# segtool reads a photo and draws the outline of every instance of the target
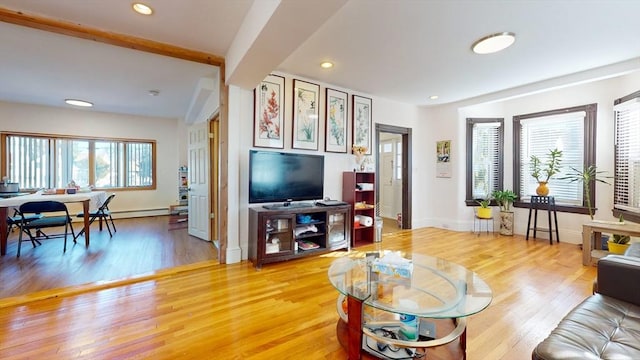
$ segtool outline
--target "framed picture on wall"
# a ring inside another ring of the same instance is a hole
[[[344,92],[328,88],[326,88],[326,93],[325,100],[326,104],[325,115],[325,152],[347,153],[347,109],[348,95]]]
[[[294,79],[293,84],[294,89],[293,94],[293,119],[292,148],[299,149],[314,150],[318,150],[319,114],[319,101],[320,89],[319,85],[299,80]]]
[[[285,78],[277,75],[268,75],[254,90],[254,138],[253,147],[284,148],[284,104]]]
[[[353,123],[352,130],[352,146],[366,149],[365,154],[370,155],[371,153],[372,111],[372,99],[360,96],[353,95],[352,108],[353,109],[352,118]]]

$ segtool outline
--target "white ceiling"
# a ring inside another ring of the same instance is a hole
[[[435,105],[481,96],[618,63],[631,64],[631,68],[640,68],[640,20],[640,1],[630,0],[572,1],[406,0],[343,0],[344,6],[337,0],[332,1],[340,4],[326,22],[297,44],[289,54],[277,54],[280,58],[272,69],[348,89],[416,105]],[[181,117],[194,93],[193,88],[185,91],[203,76],[214,76],[212,67],[124,49],[101,51],[105,45],[74,39],[85,44],[82,51],[73,49],[62,36],[50,34],[29,34],[22,28],[17,34],[15,25],[0,24],[0,74],[2,99],[21,101],[18,97],[28,96],[29,100],[50,104],[65,97],[94,96],[96,104],[104,103],[124,111],[129,100],[159,109],[159,105],[170,105],[174,110],[161,110],[170,117]],[[146,0],[156,11],[152,17],[142,17],[130,11],[130,0],[0,0],[0,7],[36,14],[224,56],[229,52],[252,5],[253,0]],[[489,34],[504,31],[516,32],[516,43],[504,52],[482,56],[471,53],[470,46],[475,40]],[[311,11],[322,5],[324,0],[280,0],[279,6]],[[265,27],[287,29],[306,26],[292,17],[273,17]],[[279,59],[269,52],[269,46],[254,43],[250,55],[259,60]],[[337,66],[330,70],[323,70],[317,65],[323,60],[333,60]],[[74,81],[65,71],[68,66],[80,71],[79,79]],[[155,88],[167,95],[153,99],[145,93]],[[90,80],[83,85],[75,85],[78,80]],[[439,100],[428,100],[430,95],[439,95]],[[281,41],[294,41],[284,35]],[[262,78],[253,78],[254,85]],[[238,85],[248,87],[246,82]]]

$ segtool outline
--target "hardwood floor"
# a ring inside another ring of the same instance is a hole
[[[55,298],[0,304],[0,359],[324,359],[346,359],[346,354],[336,339],[336,291],[327,280],[327,270],[332,261],[347,254],[344,250],[325,255],[266,265],[259,272],[248,262],[224,266],[209,262],[163,271],[142,281],[115,282],[92,291],[88,286],[81,291],[57,292]],[[590,294],[596,267],[581,266],[581,252],[577,246],[562,243],[551,245],[545,240],[526,241],[520,236],[480,235],[428,228],[384,234],[382,242],[351,251],[365,251],[377,248],[419,252],[456,262],[476,272],[491,286],[494,298],[490,307],[468,319],[467,351],[469,359],[530,359],[532,350],[570,309]]]
[[[217,259],[217,252],[212,243],[189,236],[186,229],[169,230],[168,216],[142,218],[114,220],[117,229],[112,238],[104,226],[101,232],[96,221],[91,227],[91,245],[87,249],[84,244],[84,237],[78,238],[78,243],[74,244],[69,234],[67,242],[67,251],[63,253],[63,239],[42,240],[42,245],[33,248],[30,242],[22,242],[21,258],[16,258],[18,231],[14,231],[9,237],[7,255],[0,258],[0,299],[50,289],[103,281],[121,279],[177,266]],[[65,232],[54,227],[50,233]],[[82,229],[81,224],[76,224],[76,231]]]

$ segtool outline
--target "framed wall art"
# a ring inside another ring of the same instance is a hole
[[[353,112],[352,116],[353,126],[352,146],[354,146],[366,149],[364,154],[371,155],[372,110],[372,99],[355,95],[353,95],[353,104],[352,106]]]
[[[254,147],[284,148],[284,104],[285,78],[277,75],[268,75],[254,90]]]
[[[445,178],[451,178],[451,140],[442,140],[436,142],[436,156],[437,160],[436,167],[436,177]]]
[[[326,88],[326,93],[325,100],[326,104],[325,115],[325,152],[347,153],[347,107],[348,97],[347,93],[340,91]]]
[[[319,101],[320,89],[319,85],[299,80],[294,79],[293,84],[294,89],[293,94],[293,122],[292,148],[299,149],[314,150],[318,150],[319,114]]]

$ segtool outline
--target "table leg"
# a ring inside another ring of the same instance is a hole
[[[5,255],[7,250],[8,227],[7,221],[8,215],[8,211],[6,207],[0,207],[0,255]]]
[[[584,225],[583,224],[582,239],[583,265],[588,266],[586,265],[591,265],[591,247],[592,249],[591,238],[592,230],[590,226]]]
[[[348,318],[348,360],[357,360],[361,359],[361,351],[363,334],[362,333],[362,301],[351,296],[347,296],[347,302],[348,310],[347,314]]]
[[[89,247],[90,241],[90,234],[89,213],[89,200],[84,200],[83,203],[83,211],[84,229],[85,243],[86,247]]]

